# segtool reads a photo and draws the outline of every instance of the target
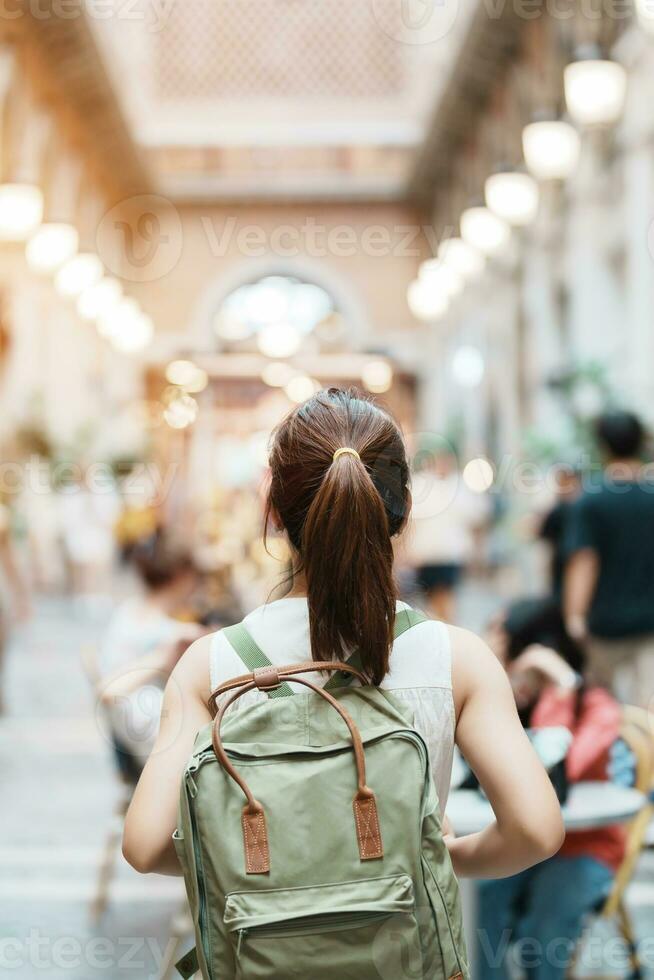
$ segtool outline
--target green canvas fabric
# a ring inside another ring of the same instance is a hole
[[[227,638],[249,671],[253,671],[262,667],[271,666],[271,662],[265,654],[258,646],[242,623],[238,623],[232,626],[224,628],[222,632]],[[277,688],[267,693],[269,697],[279,697],[292,696],[294,692],[288,684],[284,683]]]
[[[350,735],[337,711],[312,691],[268,700],[226,715],[221,728],[224,749],[265,809],[270,855],[270,871],[262,875],[246,875],[241,819],[245,795],[215,759],[210,724],[200,732],[182,780],[175,846],[182,865],[196,935],[197,949],[178,964],[182,976],[189,977],[197,966],[204,980],[274,980],[309,977],[313,980],[441,980],[469,977],[457,883],[442,836],[439,811],[425,743],[393,696],[376,687],[337,687],[331,692],[354,719],[364,743],[368,785],[376,794],[384,857],[361,861],[352,806],[357,780]]]

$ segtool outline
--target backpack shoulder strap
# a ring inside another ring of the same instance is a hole
[[[222,629],[223,634],[249,671],[273,665],[270,660],[255,642],[242,622]],[[293,696],[293,691],[288,683],[284,682],[281,686],[268,692],[269,697]]]
[[[394,640],[396,640],[415,625],[427,621],[429,617],[417,610],[408,607],[397,613],[394,626]],[[349,685],[352,680],[352,676],[341,672],[333,674],[324,686],[325,690],[330,690]],[[348,665],[360,671],[363,671],[362,658],[359,650],[355,650],[346,661]]]
[[[410,607],[407,607],[397,613],[394,626],[394,640],[396,640],[407,631],[420,623],[428,621],[429,617],[423,613]]]

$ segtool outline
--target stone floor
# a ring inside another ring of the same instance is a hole
[[[101,853],[120,794],[108,746],[96,716],[91,690],[82,666],[82,653],[96,644],[103,628],[104,615],[79,611],[66,599],[41,599],[34,620],[15,633],[6,659],[4,685],[6,712],[0,719],[0,759],[3,829],[0,845],[0,973],[26,980],[48,977],[54,980],[146,980],[158,978],[169,941],[170,925],[184,898],[180,880],[136,875],[118,854],[108,910],[98,926],[90,923],[89,908],[94,895]],[[654,933],[654,858],[646,854],[629,894],[639,937],[645,939]],[[497,602],[490,595],[472,589],[463,598],[461,613],[476,628]],[[648,977],[654,978],[654,950],[650,950]]]
[[[42,599],[32,622],[16,633],[6,662],[5,685],[6,714],[0,721],[0,769],[2,776],[4,831],[0,848],[0,920],[3,924],[0,971],[24,980],[45,977],[61,980],[90,980],[96,976],[114,980],[157,979],[168,940],[170,921],[184,898],[180,879],[138,876],[118,854],[108,910],[99,925],[90,924],[89,908],[95,892],[100,857],[121,793],[111,762],[110,750],[96,717],[92,695],[82,667],[82,651],[96,643],[102,627],[103,617],[80,615],[70,602]]]

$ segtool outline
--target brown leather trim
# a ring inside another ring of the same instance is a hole
[[[448,979],[451,980],[463,980],[463,975],[461,972],[457,972],[457,973],[453,975]]]
[[[281,682],[278,670],[273,665],[261,668],[255,669],[253,673],[253,679],[255,684],[259,689],[264,691],[274,689],[279,687]]]
[[[342,672],[350,674],[358,679],[363,686],[367,685],[368,681],[363,674],[356,669],[343,662],[336,661],[328,662],[308,661],[303,663],[272,668],[276,670],[280,682],[291,679],[297,674],[317,672]],[[209,709],[214,717],[217,711],[217,699],[223,694],[254,682],[257,671],[235,677],[219,685],[211,694],[208,701]],[[272,669],[267,667],[258,669],[262,671]]]
[[[236,769],[227,755],[221,740],[220,729],[223,718],[229,706],[244,694],[255,689],[257,685],[252,675],[247,675],[248,681],[234,692],[222,703],[214,722],[212,732],[212,743],[216,757],[226,772],[241,788],[247,800],[242,819],[247,874],[269,873],[270,861],[265,817],[263,807],[255,798],[245,780]],[[307,687],[324,699],[340,714],[347,726],[352,739],[357,772],[358,790],[353,802],[357,837],[361,861],[384,857],[375,796],[366,783],[365,755],[360,732],[346,709],[328,692],[305,678],[297,677],[294,682]]]
[[[216,757],[227,773],[242,789],[247,799],[251,813],[261,805],[256,801],[247,784],[234,767],[225,752],[220,736],[220,726],[225,712],[230,705],[245,693],[254,689],[256,685],[252,682],[234,692],[228,699],[223,702],[214,722],[212,732],[212,743]]]
[[[377,810],[376,799],[372,791],[368,790],[366,794],[358,793],[354,799],[353,804],[359,851],[361,860],[374,860],[383,858],[383,848]]]
[[[270,872],[270,857],[266,823],[263,809],[259,804],[257,809],[252,810],[248,804],[243,808],[242,817],[242,823],[247,874],[266,874]]]

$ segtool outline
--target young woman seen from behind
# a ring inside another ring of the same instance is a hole
[[[410,509],[409,473],[405,447],[398,427],[385,411],[354,393],[333,389],[323,390],[292,411],[274,432],[270,457],[271,478],[267,512],[268,523],[287,536],[293,555],[293,579],[288,595],[254,610],[243,622],[274,665],[340,659],[358,647],[370,682],[389,691],[409,710],[427,743],[441,808],[445,809],[454,741],[477,774],[497,819],[481,833],[447,839],[455,873],[468,876],[499,877],[513,874],[557,852],[562,840],[562,823],[556,795],[522,728],[506,673],[482,641],[469,632],[429,620],[414,627],[392,644],[393,624],[398,604],[393,572],[393,540],[405,527]],[[134,794],[126,822],[123,848],[127,860],[140,871],[181,874],[171,839],[176,823],[180,778],[198,730],[212,719],[207,704],[212,689],[245,669],[221,632],[195,641],[175,668],[166,690],[159,736]],[[240,710],[266,694],[256,691],[242,697],[231,710]]]

